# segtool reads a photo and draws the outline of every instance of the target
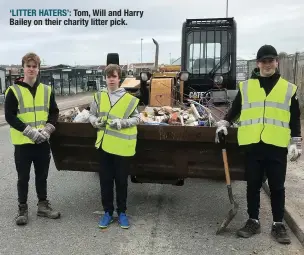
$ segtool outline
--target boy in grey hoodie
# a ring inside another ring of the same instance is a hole
[[[104,216],[100,218],[99,225],[100,228],[107,228],[109,224],[113,221],[113,213],[114,209],[113,200],[114,196],[113,191],[115,180],[116,192],[117,211],[119,218],[119,223],[122,228],[129,228],[129,222],[126,213],[126,209],[128,181],[128,176],[129,172],[128,169],[129,163],[128,161],[130,157],[122,156],[115,152],[111,153],[107,152],[102,148],[103,138],[98,149],[100,152],[100,172],[99,170],[102,202],[103,207],[105,212]],[[123,119],[115,118],[110,120],[106,120],[98,115],[98,109],[103,104],[102,97],[96,101],[95,97],[90,108],[90,122],[95,129],[100,130],[104,130],[107,123],[112,130],[120,130],[138,125],[140,120],[140,116],[137,108],[138,100],[136,100],[136,106],[128,118]],[[105,70],[106,78],[107,88],[101,92],[106,92],[109,100],[112,108],[115,104],[119,104],[124,100],[120,100],[127,93],[125,89],[119,87],[121,76],[121,70],[119,66],[114,64],[109,64]],[[109,116],[112,114],[105,114]],[[133,98],[130,94],[129,97]],[[124,111],[128,111],[125,108]],[[131,99],[134,101],[135,98]]]

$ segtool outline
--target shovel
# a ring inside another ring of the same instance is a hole
[[[235,202],[232,191],[228,162],[227,156],[225,142],[226,144],[225,135],[223,132],[220,132],[219,135],[219,139],[222,146],[222,153],[225,171],[225,175],[228,192],[230,202],[232,206],[232,207],[228,213],[227,217],[224,220],[218,229],[216,233],[217,235],[224,231],[231,221],[235,216],[237,213],[239,205]]]

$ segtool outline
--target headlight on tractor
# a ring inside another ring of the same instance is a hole
[[[221,76],[215,76],[214,79],[214,83],[217,84],[222,84],[223,82],[223,77]]]
[[[189,72],[185,71],[181,71],[179,74],[179,77],[181,81],[187,81],[189,77]]]
[[[145,72],[141,72],[140,75],[141,80],[144,81],[148,81],[150,79],[151,75],[149,73]]]

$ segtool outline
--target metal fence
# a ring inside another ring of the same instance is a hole
[[[66,67],[56,67],[50,68],[41,69],[39,75],[39,80],[43,83],[52,87],[52,90],[56,95],[61,96],[76,95],[74,94],[82,93],[88,91],[93,91],[100,90],[106,86],[104,75],[102,70],[94,69]],[[6,89],[10,86],[14,84],[15,80],[23,76],[23,72],[12,73],[11,71],[7,71],[6,77],[4,74],[2,90],[1,88],[0,93],[0,105],[4,104],[4,93]],[[121,83],[123,82],[126,76],[126,71],[122,71],[122,76]],[[2,82],[1,76],[0,78],[1,82]]]
[[[40,72],[40,81],[45,84],[52,86],[52,89],[56,95],[69,95],[81,93],[90,90],[98,90],[103,83],[103,78],[101,74],[94,70],[95,72],[88,73],[87,70],[67,69],[55,69],[51,70],[44,70]]]
[[[107,85],[106,84],[103,73],[99,70],[75,69],[77,68],[68,69],[62,69],[42,70],[40,73],[40,81],[45,84],[52,86],[53,90],[56,95],[71,95],[80,93],[91,90],[99,90]],[[125,74],[123,71],[123,76],[121,82],[125,79]]]
[[[57,95],[68,95],[75,94],[88,90],[87,83],[87,79],[84,77],[71,77],[71,78],[63,76],[61,77],[47,77],[43,76],[45,77],[41,77],[41,82],[48,85],[51,85],[52,89],[55,93]]]

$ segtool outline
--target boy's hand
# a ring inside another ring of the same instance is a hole
[[[128,120],[124,119],[115,119],[111,121],[110,124],[109,124],[111,128],[119,130],[125,128],[129,127],[129,123]]]

